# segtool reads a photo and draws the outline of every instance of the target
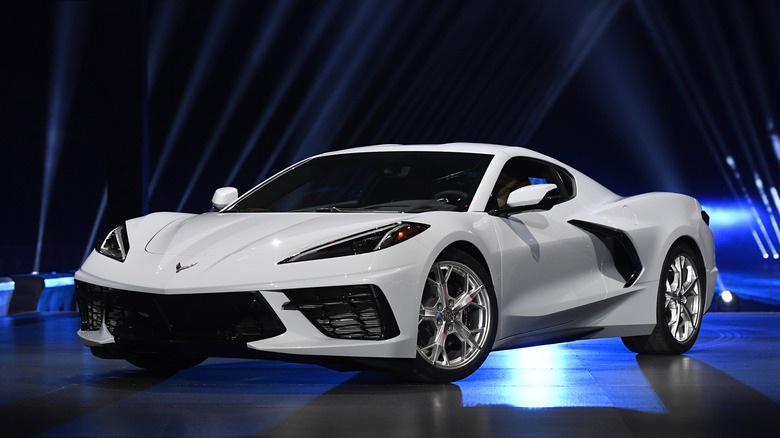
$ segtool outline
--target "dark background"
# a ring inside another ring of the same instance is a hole
[[[214,188],[230,184],[243,191],[295,161],[318,152],[379,143],[436,143],[468,141],[527,146],[574,166],[623,196],[650,191],[675,191],[695,196],[709,207],[729,249],[734,233],[737,251],[718,251],[720,265],[777,266],[780,262],[763,258],[752,233],[762,237],[756,214],[768,230],[762,244],[780,246],[755,179],[760,179],[775,218],[778,214],[769,190],[780,177],[780,146],[773,120],[780,111],[780,6],[774,1],[627,1],[605,0],[446,1],[422,0],[283,0],[279,1],[5,2],[0,7],[0,109],[0,192],[4,205],[0,235],[0,275],[76,269],[94,244],[112,226],[128,218],[157,210],[207,211]]]

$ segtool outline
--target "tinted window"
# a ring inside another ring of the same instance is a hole
[[[548,196],[555,197],[559,203],[572,198],[574,194],[574,188],[573,179],[569,173],[562,169],[540,160],[528,158],[513,158],[505,164],[494,186],[487,209],[488,210],[505,206],[509,193],[524,186],[540,184],[555,184],[558,188]]]

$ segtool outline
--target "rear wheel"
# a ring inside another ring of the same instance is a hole
[[[412,375],[418,380],[429,382],[448,382],[463,379],[478,369],[491,350],[495,336],[497,321],[496,300],[489,274],[476,260],[463,251],[451,249],[443,253],[430,269],[423,291],[418,322],[417,352]]]
[[[671,248],[664,261],[659,286],[656,313],[657,323],[652,333],[646,336],[623,337],[623,342],[631,351],[641,354],[681,354],[690,350],[698,336],[704,311],[705,291],[706,291],[703,264],[699,256],[687,245],[678,243]]]

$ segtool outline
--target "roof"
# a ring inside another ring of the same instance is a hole
[[[335,151],[326,153],[325,155],[360,152],[408,151],[441,151],[467,153],[483,153],[495,155],[505,153],[510,156],[522,155],[543,158],[549,158],[533,150],[521,147],[480,143],[458,142],[457,143],[437,144],[415,144],[411,145],[395,144],[385,144],[352,148]]]

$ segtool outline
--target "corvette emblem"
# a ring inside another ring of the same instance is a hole
[[[197,265],[198,261],[194,263],[189,265],[182,265],[181,263],[177,263],[176,268],[176,273],[178,273],[183,270],[190,268],[196,265]]]

